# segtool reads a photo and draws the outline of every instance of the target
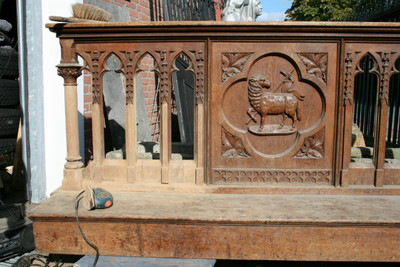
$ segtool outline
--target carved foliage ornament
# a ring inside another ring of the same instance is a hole
[[[134,78],[133,71],[133,58],[134,52],[130,51],[126,52],[126,61],[127,59],[126,67],[127,65],[126,72],[126,104],[129,104],[133,105],[134,103],[134,85],[133,76]]]
[[[66,84],[67,83],[76,83],[76,79],[82,74],[81,70],[82,68],[83,67],[78,64],[61,64],[57,65],[57,71],[58,75],[64,78]]]
[[[170,86],[169,73],[168,54],[167,50],[164,50],[160,52],[161,69],[160,70],[160,87],[159,98],[161,103],[169,102],[168,101],[169,97]]]
[[[327,82],[327,72],[328,54],[326,53],[298,53],[298,55],[306,67],[307,73],[313,75],[318,78],[324,81],[325,85]]]
[[[99,53],[98,51],[94,51],[91,53],[92,65],[92,103],[95,104],[100,104],[100,94],[99,75]]]
[[[300,150],[295,157],[298,158],[322,158],[324,157],[325,135],[325,130],[324,128],[319,131],[319,132],[312,136],[308,137],[305,138],[304,143]]]
[[[213,169],[213,180],[214,184],[239,184],[254,183],[261,184],[259,183],[272,184],[280,184],[284,183],[289,184],[331,184],[331,170],[259,170],[239,170],[241,171],[229,170]]]
[[[250,156],[246,150],[241,139],[240,138],[235,136],[230,133],[223,127],[221,127],[221,140],[222,144],[221,151],[221,156],[224,158],[249,158]]]
[[[222,56],[222,83],[223,83],[228,79],[242,72],[243,69],[245,64],[248,60],[250,57],[252,53],[223,53]]]
[[[196,82],[196,104],[200,103],[204,103],[204,55],[202,50],[195,52],[196,64],[195,62]]]
[[[345,78],[344,89],[344,105],[352,105],[353,103],[352,95],[353,77],[353,61],[352,52],[347,52],[346,58],[345,60],[346,64],[345,68],[346,68]]]
[[[389,92],[390,76],[394,73],[398,73],[398,71],[394,67],[390,70],[391,61],[396,59],[396,58],[392,56],[397,54],[395,53],[391,53],[387,51],[383,52],[379,52],[377,53],[380,57],[382,66],[380,76],[381,76],[380,80],[379,91],[379,99],[380,103],[385,102],[387,106],[389,102]]]

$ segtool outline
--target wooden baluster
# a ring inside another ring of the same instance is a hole
[[[128,183],[134,183],[136,179],[136,169],[135,169],[137,157],[137,122],[136,99],[136,78],[134,74],[133,67],[133,54],[130,50],[126,54],[126,117],[125,121],[126,129],[126,153],[128,172]]]
[[[204,140],[205,136],[205,132],[204,121],[205,123],[204,115],[205,117],[204,110],[204,55],[202,50],[195,52],[196,59],[195,76],[196,99],[195,114],[195,140],[194,157],[196,164],[196,184],[204,184],[205,154],[205,144]]]
[[[344,61],[345,65],[344,89],[344,98],[343,102],[344,106],[344,117],[343,148],[343,158],[341,176],[341,186],[345,187],[349,185],[349,180],[348,175],[350,163],[351,153],[351,140],[352,123],[353,105],[353,88],[354,82],[353,59],[352,52],[346,52],[346,57]]]
[[[102,164],[105,157],[104,134],[104,129],[103,102],[103,95],[101,90],[102,86],[102,79],[100,79],[99,52],[97,51],[93,51],[91,56],[92,60],[92,67],[91,71],[92,77],[92,126],[93,148],[93,174],[94,180],[98,181],[102,181]]]
[[[165,184],[169,184],[169,165],[171,148],[170,119],[170,86],[171,86],[169,73],[170,75],[168,60],[168,53],[166,50],[162,50],[160,57],[161,61],[160,80],[160,91],[159,95],[160,103],[160,136],[160,149],[161,171],[161,183]]]
[[[62,63],[57,66],[58,70],[58,74],[64,78],[65,104],[66,127],[67,139],[67,155],[64,173],[63,188],[66,189],[80,189],[81,187],[83,162],[82,164],[79,150],[79,135],[78,116],[77,93],[77,79],[81,74],[81,66],[77,63]]]
[[[389,70],[390,52],[378,53],[381,58],[379,93],[376,117],[375,130],[374,149],[373,162],[376,168],[375,173],[375,187],[382,187],[384,183],[384,170],[383,168],[385,160],[386,143],[387,125],[387,117],[389,97]]]

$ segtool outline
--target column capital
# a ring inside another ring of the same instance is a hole
[[[58,75],[64,78],[65,85],[66,84],[76,84],[76,79],[82,74],[81,69],[82,71],[82,66],[78,63],[61,63],[56,66],[58,70]]]

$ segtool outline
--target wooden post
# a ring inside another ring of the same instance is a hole
[[[77,95],[77,79],[81,74],[81,66],[77,63],[62,63],[57,66],[58,70],[58,74],[64,78],[65,102],[66,127],[67,137],[67,156],[66,158],[67,162],[65,165],[63,185],[63,189],[72,190],[81,188],[83,164],[81,161],[81,157],[79,153],[79,133],[78,118]]]
[[[373,161],[376,169],[375,174],[375,187],[383,187],[384,183],[384,167],[386,146],[387,122],[387,116],[389,97],[389,70],[390,52],[383,52],[379,54],[381,58],[381,67],[379,91],[377,108],[375,128],[374,152]]]
[[[161,171],[161,184],[169,184],[169,165],[171,149],[171,144],[170,115],[170,101],[171,103],[170,90],[171,86],[170,79],[170,68],[168,62],[168,53],[166,50],[162,50],[160,56],[161,61],[160,80],[160,91],[159,95],[160,103],[160,130],[160,149]]]
[[[345,65],[344,70],[345,70],[344,85],[344,96],[343,100],[344,108],[344,120],[343,143],[342,165],[341,178],[341,186],[346,188],[349,184],[349,179],[348,175],[350,163],[351,153],[351,137],[352,125],[353,103],[353,87],[354,83],[353,58],[352,52],[348,51],[344,61]]]
[[[195,120],[195,151],[194,155],[196,164],[195,180],[198,185],[204,184],[205,153],[205,134],[206,130],[204,122],[205,122],[204,99],[204,55],[202,50],[195,52],[196,58],[196,68],[195,72],[196,74],[195,79],[196,95]]]
[[[133,55],[132,51],[127,53],[126,74],[126,117],[125,121],[126,129],[126,145],[127,171],[128,183],[134,183],[136,179],[136,171],[137,149],[137,122],[136,99],[136,80],[137,76],[133,71]]]

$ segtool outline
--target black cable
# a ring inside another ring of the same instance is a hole
[[[99,253],[98,249],[94,244],[89,241],[83,232],[83,231],[80,225],[78,215],[79,202],[83,197],[80,196],[86,191],[82,191],[77,195],[75,205],[75,215],[78,227],[82,236],[88,245],[90,245],[96,252],[96,256],[94,261],[93,266],[94,267],[96,266],[99,258]]]

